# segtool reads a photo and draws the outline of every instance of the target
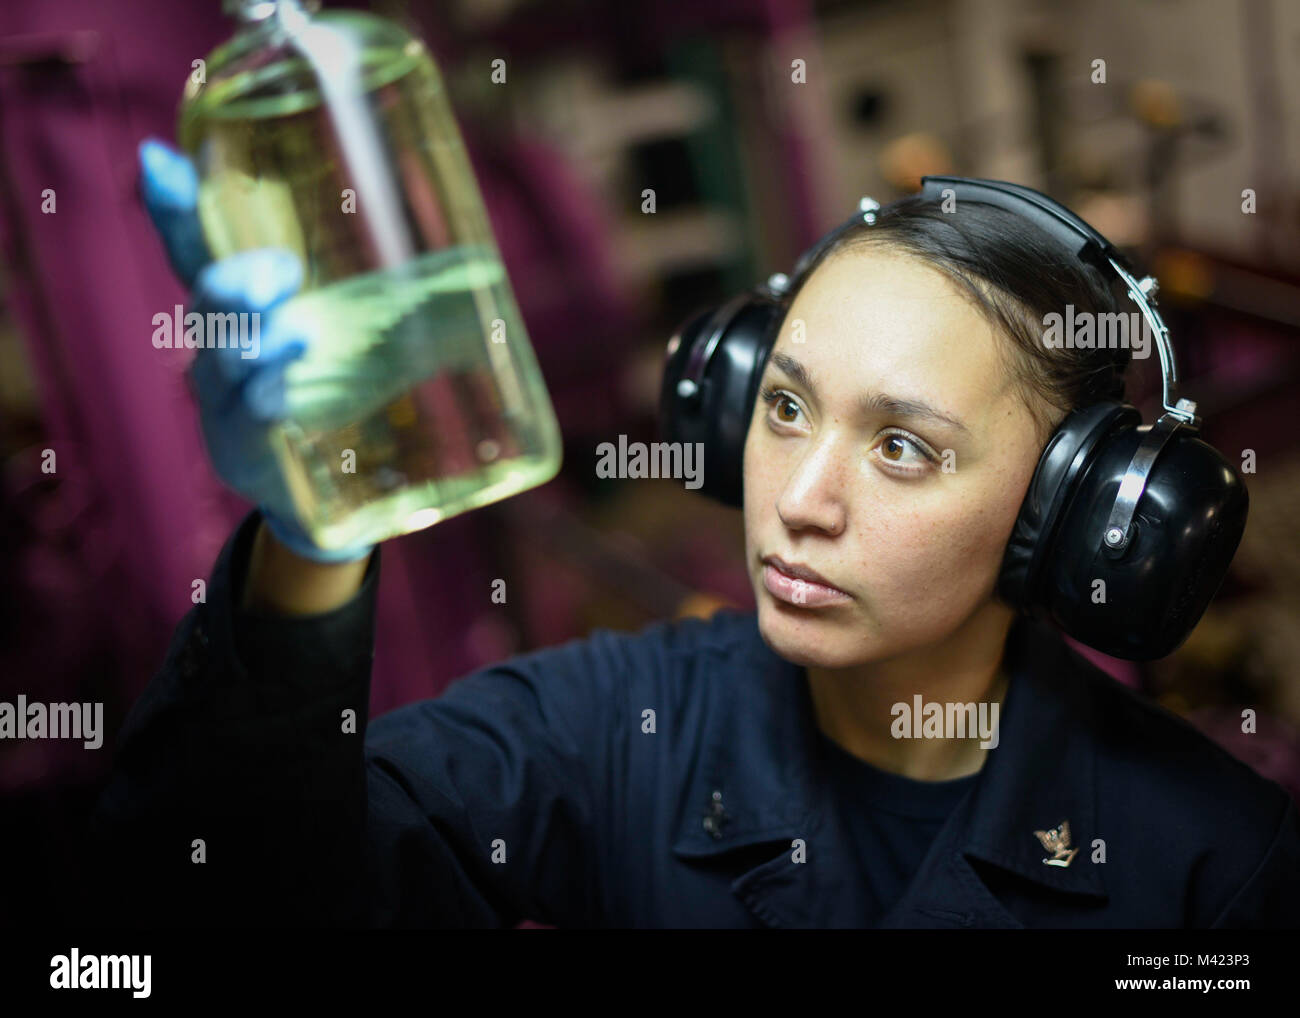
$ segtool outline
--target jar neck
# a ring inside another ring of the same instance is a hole
[[[225,14],[245,24],[252,24],[264,21],[277,13],[278,8],[293,8],[304,14],[313,14],[320,10],[320,0],[223,0],[223,10]]]

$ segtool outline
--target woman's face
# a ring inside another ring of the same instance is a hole
[[[796,296],[766,365],[744,451],[744,511],[747,562],[757,598],[759,630],[776,653],[797,664],[834,668],[879,661],[939,642],[1002,607],[991,601],[1004,550],[1043,444],[1009,372],[1004,339],[945,275],[917,260],[880,247],[840,251],[820,264]],[[805,582],[784,580],[762,561],[770,555],[814,571],[845,596]]]

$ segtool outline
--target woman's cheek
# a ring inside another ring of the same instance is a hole
[[[923,515],[914,514],[902,521],[903,526],[875,528],[868,532],[860,569],[875,613],[939,622],[950,614],[965,615],[985,596],[1001,558],[1001,546],[989,530],[985,512],[961,513],[959,507],[945,506]]]
[[[778,496],[784,483],[794,468],[787,460],[787,452],[780,447],[765,440],[765,436],[754,437],[751,428],[751,437],[746,443],[742,469],[743,475],[744,513],[747,525],[754,524],[762,525],[767,515],[775,515]]]

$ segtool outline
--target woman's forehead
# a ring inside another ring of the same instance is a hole
[[[800,289],[784,321],[776,347],[803,364],[825,388],[925,392],[927,401],[940,398],[965,404],[1001,392],[1008,383],[1009,367],[993,325],[959,286],[940,271],[912,257],[869,246],[835,253],[818,266]]]
[[[812,272],[796,296],[794,304],[804,315],[821,317],[849,313],[859,316],[907,318],[920,324],[974,318],[986,321],[968,292],[942,271],[913,255],[879,244],[846,247],[829,256]]]

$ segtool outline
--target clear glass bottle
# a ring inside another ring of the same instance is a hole
[[[302,525],[321,548],[380,541],[543,484],[560,470],[561,444],[558,424],[499,253],[439,72],[422,43],[388,19],[362,12],[320,11],[313,0],[225,0],[225,8],[243,23],[231,39],[208,56],[202,83],[193,74],[180,104],[178,138],[199,172],[199,219],[214,259],[252,248],[283,247],[299,253],[305,268],[304,288],[277,312],[311,329],[315,342],[286,372],[289,417],[275,432],[277,454]]]

